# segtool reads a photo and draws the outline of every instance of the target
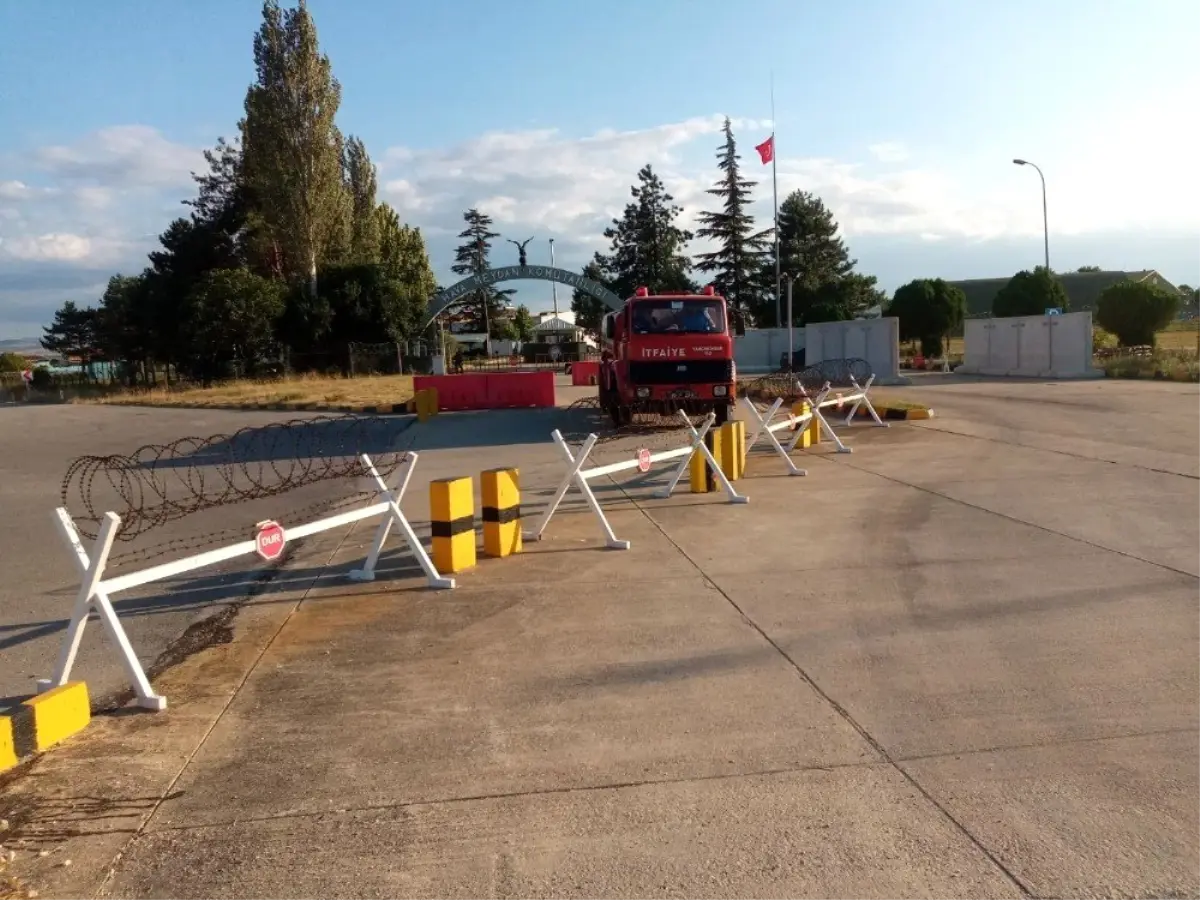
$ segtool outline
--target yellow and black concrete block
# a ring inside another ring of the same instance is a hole
[[[820,437],[819,430],[819,423],[814,416],[804,427],[804,432],[794,446],[799,449],[805,449],[816,446],[819,442]],[[799,401],[792,406],[792,415],[801,416],[809,414],[812,408],[808,401]]]
[[[698,449],[692,455],[689,465],[689,476],[690,492],[695,493],[704,493],[718,490],[718,482],[708,463],[708,457]],[[724,445],[722,431],[710,429],[705,436],[704,443],[718,463],[721,462]]]
[[[500,559],[521,552],[522,546],[519,471],[515,468],[499,468],[481,472],[481,489],[484,555]]]
[[[11,768],[28,756],[47,749],[84,729],[90,720],[90,701],[85,682],[71,682],[33,697],[7,709],[0,709],[0,772]]]
[[[722,424],[720,431],[720,448],[721,452],[718,458],[723,472],[730,481],[740,480],[744,475],[746,463],[746,452],[745,423],[741,420],[733,420]]]
[[[472,479],[468,476],[435,480],[430,483],[430,501],[433,562],[439,573],[457,573],[473,567],[476,563],[476,545],[477,539],[474,515],[474,499]]]

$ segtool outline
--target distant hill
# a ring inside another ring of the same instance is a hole
[[[40,345],[39,338],[35,337],[29,337],[27,338],[5,339],[0,340],[0,353],[11,352],[17,353],[28,352],[44,353]]]

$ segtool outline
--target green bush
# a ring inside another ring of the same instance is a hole
[[[1098,325],[1093,325],[1093,351],[1112,349],[1118,347],[1118,340],[1116,336]]]
[[[1043,315],[1046,309],[1057,308],[1064,312],[1069,311],[1069,299],[1061,282],[1051,271],[1044,267],[1038,267],[1031,271],[1019,271],[994,298],[992,312],[994,317],[1006,317]]]
[[[1166,291],[1156,285],[1145,282],[1122,281],[1105,289],[1099,297],[1095,319],[1104,329],[1115,334],[1121,346],[1154,346],[1156,342],[1156,333],[1166,327],[1176,316],[1182,297]]]
[[[28,367],[28,361],[22,356],[15,353],[7,352],[5,353],[0,353],[0,373],[13,372],[19,372]]]

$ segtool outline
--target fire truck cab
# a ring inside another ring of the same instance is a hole
[[[736,395],[736,373],[725,299],[708,286],[699,294],[650,294],[648,289],[640,286],[621,308],[606,315],[602,322],[602,353],[599,382],[599,403],[618,427],[628,423],[635,411],[669,414],[681,409],[691,414],[715,412],[717,424],[727,421]]]

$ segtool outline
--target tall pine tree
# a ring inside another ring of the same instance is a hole
[[[455,261],[451,268],[457,275],[466,276],[480,274],[490,269],[490,254],[493,242],[500,234],[491,230],[493,220],[479,209],[471,208],[464,213],[465,229],[457,236],[464,241],[456,250]],[[498,290],[490,286],[484,286],[474,292],[468,302],[472,304],[472,331],[483,332],[487,327],[490,338],[499,336],[506,298],[516,292],[511,290]]]
[[[686,248],[693,235],[674,223],[682,212],[649,164],[637,172],[638,183],[631,187],[632,202],[627,205],[620,219],[614,219],[603,235],[611,242],[608,254],[597,253],[583,274],[606,286],[620,297],[630,297],[639,286],[645,286],[652,292],[678,292],[696,290],[690,275],[692,264]],[[607,309],[603,303],[585,292],[576,290],[571,301],[578,325],[594,333],[598,331],[600,320]]]
[[[605,274],[608,285],[619,296],[630,296],[638,286],[647,286],[652,293],[686,291],[695,289],[689,274],[692,265],[685,249],[693,234],[673,224],[683,210],[674,201],[650,166],[646,165],[637,174],[638,184],[631,187],[632,203],[627,204],[622,217],[605,230],[604,235],[610,242],[611,249],[608,255],[597,254],[595,262]]]
[[[718,292],[724,295],[743,327],[747,324],[747,311],[760,308],[765,291],[761,275],[763,263],[771,251],[773,228],[756,231],[753,217],[749,211],[752,190],[758,183],[741,177],[738,152],[730,120],[727,116],[722,129],[726,139],[716,154],[722,176],[707,193],[721,199],[721,210],[699,213],[700,226],[695,236],[713,241],[715,250],[698,255],[697,270],[712,274],[712,281]]]
[[[844,241],[839,235],[839,224],[820,198],[804,191],[794,191],[780,204],[779,223],[780,271],[786,276],[793,276],[793,320],[796,325],[813,321],[844,320],[882,302],[885,294],[876,288],[876,278],[853,272],[858,260],[851,258]],[[774,276],[772,260],[763,270],[763,279],[773,283]],[[759,308],[760,319],[766,311],[765,304]]]
[[[265,0],[262,11],[263,21],[253,42],[257,78],[245,97],[245,117],[242,122],[243,172],[271,236],[280,244],[287,276],[307,279],[310,295],[316,295],[317,266],[329,258],[331,250],[344,243],[348,217],[349,197],[343,182],[343,139],[334,121],[342,96],[340,86],[332,74],[330,60],[319,51],[316,29],[304,0],[294,9],[282,10],[277,0]]]

